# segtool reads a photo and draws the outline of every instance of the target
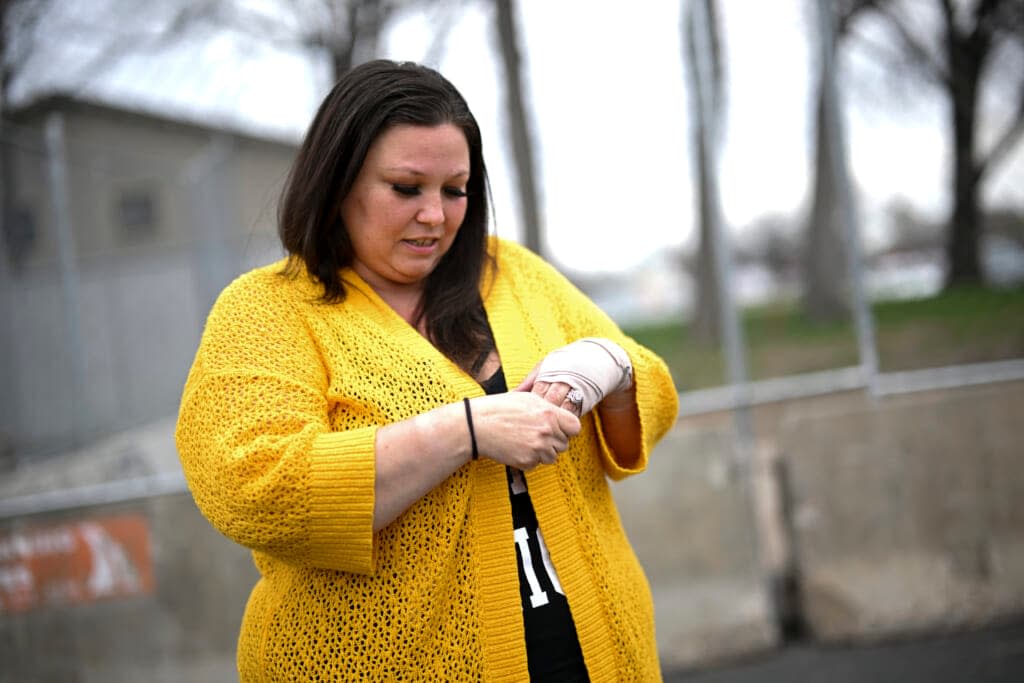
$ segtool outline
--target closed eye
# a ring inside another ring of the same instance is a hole
[[[445,187],[444,192],[449,196],[455,198],[462,198],[467,196],[467,192],[461,188],[453,187]]]
[[[417,196],[420,192],[419,187],[415,185],[399,184],[396,183],[392,185],[393,190],[397,193],[404,196]]]

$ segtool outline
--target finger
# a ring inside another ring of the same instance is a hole
[[[557,438],[554,445],[555,451],[559,453],[567,450],[569,445],[568,436],[564,436],[564,438]]]
[[[581,429],[581,424],[580,420],[573,412],[563,409],[556,412],[559,427],[563,433],[570,437],[577,435]]]
[[[541,397],[545,397],[547,392],[550,385],[548,382],[540,381],[536,381],[532,387],[531,392]]]
[[[571,412],[578,417],[580,417],[582,412],[582,405],[578,403],[571,401],[567,396],[560,405],[561,409],[567,410]]]
[[[544,396],[544,398],[554,405],[559,406],[564,402],[567,395],[571,388],[565,383],[558,382],[549,385],[548,389]]]
[[[534,382],[539,370],[539,363],[513,391],[522,391],[527,392],[531,391],[534,385]]]

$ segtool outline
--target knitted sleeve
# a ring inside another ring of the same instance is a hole
[[[272,554],[291,563],[366,573],[373,572],[374,427],[331,433],[328,422],[327,375],[316,344],[294,303],[285,294],[284,280],[273,272],[259,271],[238,279],[222,293],[211,312],[183,394],[175,437],[186,478],[199,509],[218,530],[243,546]]]
[[[678,394],[666,365],[661,358],[623,333],[611,318],[555,268],[532,253],[516,245],[502,242],[500,249],[518,263],[515,267],[531,274],[530,281],[543,289],[542,297],[558,320],[568,342],[584,337],[593,336],[609,338],[623,347],[630,357],[634,370],[637,406],[641,422],[641,446],[639,458],[629,460],[621,457],[608,446],[598,412],[592,413],[597,425],[603,468],[612,479],[619,480],[646,469],[650,452],[654,446],[674,424],[678,410]]]

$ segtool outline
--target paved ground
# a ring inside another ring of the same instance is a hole
[[[1024,683],[1024,619],[1013,623],[976,631],[910,639],[898,642],[850,647],[832,647],[804,644],[788,646],[780,651],[716,669],[690,672],[665,672],[665,682],[670,683],[797,683],[824,681],[831,683]]]

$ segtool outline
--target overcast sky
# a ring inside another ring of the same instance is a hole
[[[561,265],[578,271],[618,271],[634,268],[658,250],[692,244],[694,210],[691,187],[686,86],[680,54],[680,1],[527,0],[521,3],[520,24],[541,167],[538,171],[548,245]],[[738,232],[766,213],[798,219],[808,191],[809,42],[805,25],[807,0],[728,0],[722,3],[728,64],[728,119],[721,162],[723,213],[729,228]],[[302,53],[268,46],[239,35],[207,32],[153,55],[123,58],[104,73],[90,76],[82,87],[99,97],[143,108],[298,140],[328,86],[322,62]],[[861,213],[867,237],[875,240],[885,232],[879,211],[895,197],[904,197],[922,211],[938,218],[947,207],[944,111],[936,98],[883,95],[872,84],[880,75],[861,59],[845,65],[854,89],[846,97],[851,170],[862,198]],[[516,239],[520,236],[503,130],[499,63],[493,51],[492,17],[479,3],[470,3],[451,22],[439,68],[464,92],[482,127],[495,198],[498,234]],[[422,61],[442,13],[404,17],[385,41],[386,57]],[[1010,163],[986,188],[986,197],[1024,207],[1024,156],[1019,149]],[[63,47],[63,57],[35,67],[35,84],[58,85],[75,70],[59,66],[88,48],[72,41]],[[101,6],[109,0],[76,1],[70,22],[79,27],[96,21],[88,5]]]

